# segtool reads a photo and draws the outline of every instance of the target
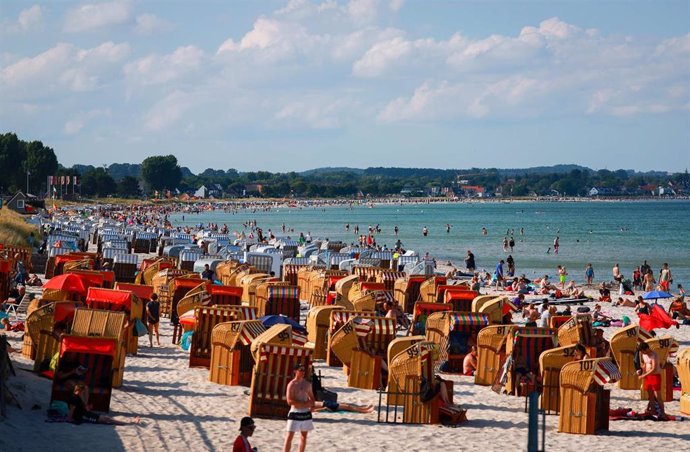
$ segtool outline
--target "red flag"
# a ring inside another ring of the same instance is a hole
[[[657,304],[654,304],[650,314],[638,314],[640,327],[641,327],[647,331],[651,331],[657,328],[662,328],[667,329],[673,326],[678,326],[677,322],[673,320],[663,308]]]

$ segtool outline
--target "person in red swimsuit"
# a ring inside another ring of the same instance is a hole
[[[643,389],[647,392],[649,401],[647,411],[655,414],[655,407],[658,406],[658,416],[665,419],[665,411],[663,398],[661,395],[661,370],[658,359],[658,355],[650,349],[648,343],[642,342],[638,346],[638,350],[640,354],[641,369],[636,372],[643,381]]]

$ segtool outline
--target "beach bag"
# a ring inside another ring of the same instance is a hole
[[[582,307],[578,307],[577,310],[578,313],[586,313],[590,312],[590,308],[585,306],[580,306]]]
[[[182,336],[180,342],[180,348],[185,351],[189,351],[191,344],[192,336],[194,332],[192,331],[186,331]]]
[[[134,327],[133,331],[134,331],[135,336],[140,337],[144,336],[148,333],[148,329],[147,328],[139,318],[135,319]]]

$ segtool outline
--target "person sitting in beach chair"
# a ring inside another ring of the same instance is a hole
[[[87,387],[84,383],[80,382],[74,385],[73,392],[68,400],[69,412],[68,417],[69,421],[76,424],[87,423],[99,424],[120,425],[129,425],[140,423],[140,418],[136,417],[133,421],[129,422],[117,420],[111,417],[90,411],[91,407],[88,402],[88,396],[89,392]]]
[[[423,402],[428,402],[437,403],[441,422],[447,425],[456,425],[461,423],[467,421],[466,414],[467,410],[452,402],[448,389],[448,384],[453,385],[451,381],[445,380],[436,374],[433,382],[429,384],[426,388],[422,387],[422,393],[420,396]]]
[[[382,306],[383,311],[386,318],[395,318],[398,329],[407,330],[410,328],[410,321],[406,315],[400,308],[397,303],[386,300]]]
[[[463,375],[468,376],[473,376],[477,369],[477,350],[476,345],[472,345],[470,353],[465,356],[463,360]]]
[[[514,374],[517,382],[514,386],[514,395],[517,396],[521,394],[528,394],[531,389],[537,388],[538,378],[536,374],[528,368],[526,360],[523,356],[519,355],[514,362]]]

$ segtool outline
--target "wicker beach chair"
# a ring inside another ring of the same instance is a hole
[[[657,353],[659,365],[661,369],[661,386],[660,393],[665,402],[669,402],[673,401],[673,388],[674,366],[669,360],[670,356],[675,354],[678,350],[679,344],[675,339],[669,336],[656,337],[645,340],[651,350]],[[648,395],[641,384],[640,386],[641,400],[648,400]]]
[[[311,308],[307,314],[306,325],[308,333],[308,341],[313,344],[313,359],[326,359],[328,343],[328,331],[330,326],[331,316],[331,311],[344,309],[339,306],[320,306]]]
[[[509,338],[512,338],[513,331],[519,327],[512,325],[494,325],[481,329],[477,336],[477,369],[475,373],[475,384],[485,386],[489,386],[493,384],[501,368],[506,356],[506,345]]]
[[[514,330],[512,338],[506,344],[506,356],[510,356],[514,364],[507,370],[506,381],[503,389],[509,394],[515,394],[518,388],[517,395],[525,395],[524,390],[528,393],[539,388],[536,387],[530,387],[529,384],[523,386],[517,371],[518,363],[523,370],[536,376],[539,375],[539,358],[542,353],[557,346],[557,339],[556,330],[545,328],[531,328],[521,327]]]
[[[238,316],[238,311],[232,307],[209,307],[197,306],[194,311],[195,324],[190,349],[189,367],[210,367],[212,350],[212,333],[216,325],[236,320]]]
[[[681,383],[680,409],[681,413],[690,415],[690,348],[685,348],[678,354],[676,363],[678,371],[678,375]]]
[[[212,350],[210,364],[209,380],[215,383],[232,386],[241,385],[250,387],[254,362],[250,347],[254,339],[266,331],[261,321],[257,320],[242,320],[222,323],[215,326],[212,331]]]
[[[435,424],[441,421],[442,416],[448,417],[451,424],[456,424],[466,419],[464,411],[459,411],[446,407],[442,408],[438,397],[428,402],[423,402],[420,397],[422,382],[434,382],[436,362],[438,351],[436,344],[428,342],[418,342],[397,355],[388,366],[390,374],[388,391],[390,400],[397,395],[395,402],[400,402],[403,408],[403,423],[418,424]],[[453,386],[453,381],[446,381],[446,391],[452,404]]]
[[[504,316],[509,313],[517,312],[518,308],[510,301],[504,297],[493,297],[487,300],[482,300],[485,296],[478,296],[473,301],[473,312],[476,312],[487,315],[491,324],[502,324]],[[477,308],[475,311],[475,305]]]
[[[300,321],[300,311],[299,290],[299,286],[288,286],[283,283],[278,282],[269,284],[265,288],[265,295],[262,293],[260,297],[257,296],[255,305],[260,318],[266,315],[284,315],[298,322]]]
[[[250,346],[250,350],[255,362],[259,360],[260,347],[265,344],[282,345],[297,345],[293,343],[293,331],[291,326],[286,324],[275,324],[270,327],[253,339]]]
[[[423,302],[419,301],[415,303],[410,334],[415,335],[425,335],[427,318],[432,314],[438,312],[452,311],[452,306],[444,303],[428,302]]]
[[[607,431],[609,423],[610,390],[604,389],[604,384],[616,382],[621,376],[615,363],[608,358],[597,358],[567,363],[562,367],[560,377],[560,399],[559,422],[558,430],[563,433],[594,434],[598,431]]]
[[[123,384],[124,374],[126,351],[126,333],[124,328],[127,316],[125,312],[119,311],[87,309],[88,308],[78,308],[75,310],[71,333],[72,337],[92,337],[112,339],[117,343],[112,363],[112,387],[118,388]]]
[[[430,278],[426,280],[420,285],[419,290],[419,300],[423,302],[431,303],[436,302],[437,287],[441,285],[446,285],[447,281],[447,278],[443,276],[436,276]]]
[[[376,280],[375,282],[384,284],[385,290],[393,292],[395,288],[395,282],[399,279],[405,277],[405,273],[397,271],[385,269],[381,269],[383,270],[378,271],[376,276]]]
[[[57,400],[67,402],[73,390],[74,382],[60,378],[60,375],[82,366],[87,369],[82,381],[89,387],[89,402],[95,411],[109,412],[112,388],[113,372],[113,364],[117,351],[117,340],[109,338],[64,335],[61,339],[60,346],[60,354],[51,391],[51,402]]]
[[[574,359],[576,345],[572,344],[547,350],[541,353],[539,360],[539,365],[542,383],[542,392],[540,401],[542,410],[552,413],[558,413],[560,406],[560,373],[563,366]]]
[[[294,368],[297,363],[305,365],[305,372],[308,376],[311,371],[311,349],[307,348],[287,345],[276,345],[268,343],[262,343],[257,350],[258,359],[254,368],[251,385],[248,415],[255,417],[284,419],[287,415],[289,408],[286,398],[286,391],[287,385],[294,376]]]
[[[557,315],[555,316],[551,316],[549,320],[549,328],[556,329],[558,329],[572,318],[572,315],[567,315],[561,316]]]
[[[407,276],[407,277],[396,279],[394,287],[394,299],[406,314],[413,314],[414,304],[419,298],[420,290],[421,285],[427,280],[427,276]]]
[[[128,324],[124,333],[124,338],[126,345],[126,352],[132,354],[136,355],[138,351],[138,337],[134,334],[133,327],[136,319],[142,320],[144,304],[132,291],[126,291],[110,289],[96,288],[90,287],[87,293],[86,302],[86,306],[92,309],[101,309],[113,311],[124,311],[127,315],[126,319]]]
[[[255,300],[256,289],[258,285],[264,282],[268,282],[273,281],[277,282],[278,278],[272,277],[266,273],[249,273],[238,279],[238,286],[242,287],[243,291],[242,297],[242,301],[251,305]]]
[[[129,291],[135,294],[142,302],[145,308],[146,303],[151,300],[151,297],[154,292],[153,290],[153,286],[147,285],[128,283],[117,281],[114,287],[117,290]]]
[[[395,357],[399,354],[405,351],[417,343],[423,342],[426,340],[425,336],[418,335],[416,336],[398,337],[389,343],[387,355],[387,361],[389,365],[394,362]],[[396,394],[402,390],[398,385],[391,372],[388,375],[387,396],[387,404],[392,406],[397,405],[402,405],[403,399],[402,394]],[[436,347],[434,343],[433,347]]]
[[[626,390],[639,390],[641,383],[639,379],[633,362],[638,343],[653,337],[638,325],[630,325],[621,329],[614,333],[610,341],[612,353],[619,369],[621,376],[618,383],[618,388]]]
[[[426,335],[427,341],[436,343],[439,348],[439,364],[447,362],[447,372],[462,372],[462,363],[466,354],[470,353],[470,342],[476,342],[476,336],[481,329],[489,325],[488,317],[483,314],[464,312],[447,311],[434,313],[428,316],[426,323]]]
[[[112,266],[116,281],[127,283],[134,283],[137,278],[138,256],[131,254],[116,254],[113,258],[113,262]],[[140,284],[146,284],[148,283],[140,282]]]
[[[68,269],[63,272],[63,274],[68,274],[70,273],[75,274],[87,282],[90,287],[114,288],[114,278],[115,274],[111,271],[86,270],[78,268],[74,269]]]
[[[561,346],[577,344],[578,343],[588,348],[595,346],[595,337],[594,330],[592,326],[592,317],[588,314],[576,314],[558,328],[558,341]]]
[[[335,284],[335,290],[337,294],[338,299],[342,299],[351,301],[355,298],[353,293],[351,297],[350,291],[353,289],[354,284],[359,282],[359,277],[356,275],[348,275],[338,280]]]
[[[362,312],[339,309],[339,310],[330,310],[329,328],[326,336],[327,340],[326,361],[329,366],[341,367],[343,364],[333,352],[333,343],[334,334],[346,323],[353,317],[357,316],[363,319],[373,319],[377,317],[375,313],[371,312]]]
[[[451,305],[453,311],[462,312],[472,312],[472,301],[479,295],[477,291],[459,288],[453,285],[453,289],[446,289],[443,302]]]
[[[25,335],[30,335],[34,350],[34,371],[39,371],[47,367],[47,364],[59,349],[60,335],[70,333],[76,307],[82,306],[82,302],[64,301],[50,303],[35,310],[28,316],[25,323],[26,327]]]

